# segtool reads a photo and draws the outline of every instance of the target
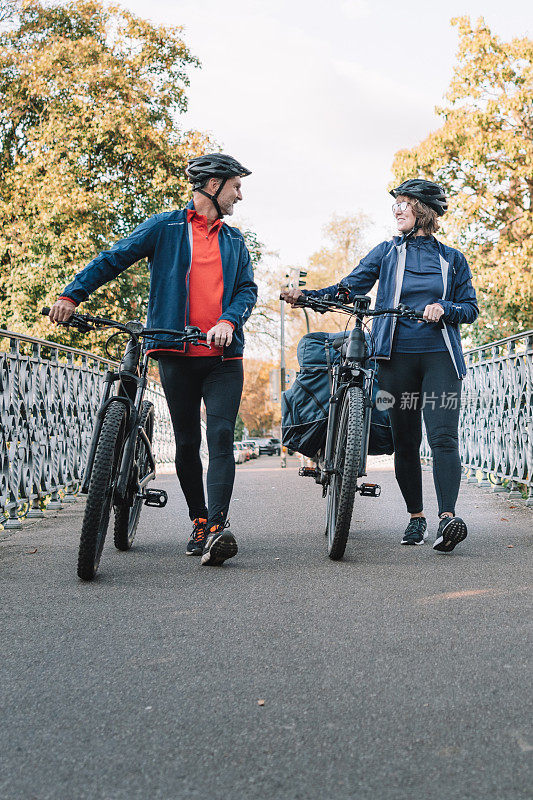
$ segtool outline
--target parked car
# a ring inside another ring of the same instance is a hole
[[[234,442],[233,449],[234,460],[236,464],[240,464],[246,462],[246,456],[245,451],[238,445],[241,443]]]
[[[272,447],[273,446],[274,448],[274,454],[281,455],[281,440],[276,438],[271,438],[269,441]]]
[[[245,453],[247,462],[249,460],[250,460],[254,457],[253,453],[253,449],[249,443],[250,442],[243,441],[239,443]]]
[[[237,446],[242,453],[244,457],[244,461],[247,461],[251,459],[252,455],[251,456],[252,450],[248,445],[241,441],[242,442],[235,442],[233,446]]]
[[[268,439],[259,439],[260,452],[261,454],[272,455],[281,455],[281,443],[279,439],[273,438]]]
[[[250,448],[252,455],[250,457],[255,458],[259,457],[260,453],[260,448],[258,442],[254,440],[246,440],[242,443]]]

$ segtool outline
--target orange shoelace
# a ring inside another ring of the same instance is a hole
[[[197,518],[193,520],[193,528],[192,537],[195,541],[199,541],[205,537],[207,521],[207,519],[201,518]]]

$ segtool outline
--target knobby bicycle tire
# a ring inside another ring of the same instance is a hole
[[[126,413],[124,403],[112,401],[106,410],[96,450],[92,469],[82,527],[79,550],[77,574],[83,580],[92,580],[97,572],[108,527],[114,490],[124,444]]]
[[[344,395],[336,432],[334,454],[334,473],[331,477],[328,492],[327,530],[328,538],[328,555],[333,560],[338,560],[343,557],[348,539],[353,510],[354,501],[361,461],[362,443],[364,424],[364,396],[361,387],[350,387]]]
[[[132,506],[115,506],[114,537],[114,543],[116,548],[122,551],[130,550],[134,540],[143,504],[143,498],[135,495]],[[145,442],[138,433],[134,454],[134,460],[131,466],[129,480],[136,483],[146,476],[151,469]],[[154,405],[148,401],[142,402],[139,424],[144,429],[148,439],[152,442],[154,422]]]

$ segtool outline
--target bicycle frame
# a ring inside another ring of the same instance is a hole
[[[402,304],[398,304],[397,308],[370,309],[371,298],[366,295],[357,295],[352,299],[353,307],[343,302],[349,293],[345,293],[344,300],[333,299],[327,295],[321,298],[305,297],[303,301],[296,304],[296,307],[307,307],[319,312],[336,311],[355,317],[355,325],[346,338],[346,351],[341,364],[333,366],[333,384],[330,398],[326,440],[323,454],[319,454],[317,470],[303,468],[300,474],[313,476],[317,483],[322,483],[324,494],[334,472],[334,443],[339,411],[345,394],[350,387],[357,386],[362,389],[365,409],[364,414],[361,458],[358,478],[366,474],[366,468],[370,433],[373,384],[376,370],[365,364],[370,358],[366,351],[366,343],[363,328],[363,318],[384,315],[393,315],[423,321],[423,313],[414,310]],[[359,490],[364,493],[365,483]]]
[[[68,321],[58,324],[76,328],[82,332],[86,332],[99,328],[113,328],[130,335],[118,371],[109,370],[104,377],[104,390],[101,404],[97,412],[85,468],[81,484],[80,493],[88,494],[92,469],[106,411],[110,404],[116,402],[122,403],[127,408],[125,441],[113,498],[113,505],[131,505],[132,498],[128,496],[130,471],[138,435],[140,435],[145,445],[149,461],[150,472],[138,483],[136,490],[142,493],[147,483],[155,478],[155,464],[149,439],[139,423],[143,398],[147,383],[148,354],[144,352],[140,369],[139,364],[141,357],[141,336],[150,335],[172,335],[183,343],[197,344],[206,340],[206,334],[201,332],[199,328],[188,325],[184,331],[145,328],[138,320],[134,320],[126,325],[115,321],[86,314],[74,313]],[[41,314],[48,316],[51,309],[43,307]]]

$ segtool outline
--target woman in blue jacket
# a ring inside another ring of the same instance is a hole
[[[367,293],[379,279],[376,308],[394,307],[400,302],[422,312],[428,324],[390,317],[376,317],[372,330],[378,359],[380,388],[395,397],[389,412],[395,445],[395,474],[411,518],[401,541],[405,545],[422,545],[427,537],[427,524],[423,509],[420,452],[423,416],[433,457],[433,474],[440,520],[433,548],[440,552],[451,552],[467,535],[467,525],[455,512],[461,474],[458,440],[461,382],[467,372],[462,352],[459,325],[474,322],[478,314],[478,306],[469,268],[465,258],[459,251],[442,244],[433,235],[438,229],[438,219],[448,208],[443,189],[431,181],[411,178],[390,192],[394,198],[393,211],[400,236],[380,244],[369,253],[350,274],[338,284],[317,291],[286,290],[283,294],[286,301],[293,305],[301,294],[318,297],[347,289],[351,296]]]

